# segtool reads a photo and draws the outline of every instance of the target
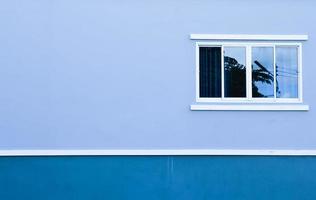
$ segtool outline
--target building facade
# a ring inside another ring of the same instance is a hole
[[[156,1],[96,0],[88,1],[32,0],[23,2],[14,0],[0,2],[0,155],[0,199],[21,199],[21,195],[33,199],[179,199],[263,199],[316,199],[315,191],[316,139],[314,128],[316,116],[313,108],[316,100],[314,70],[316,25],[315,1],[273,0],[260,1],[240,0]],[[239,71],[229,74],[228,70],[230,57],[232,62],[237,62]],[[255,80],[256,71],[262,77]]]

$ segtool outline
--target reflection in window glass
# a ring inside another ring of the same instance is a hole
[[[297,47],[276,47],[276,92],[277,98],[297,98],[298,96],[298,56]]]
[[[224,88],[225,86],[224,91],[225,97],[246,97],[246,61],[245,56],[246,52],[244,47],[225,47],[224,50]]]
[[[273,48],[271,47],[253,47],[252,50],[252,96],[254,97],[269,98],[273,98],[274,96],[274,61],[273,59],[274,55]]]
[[[200,64],[200,68],[199,72],[200,80],[200,97],[221,97],[221,47],[200,47],[200,58],[199,60]]]

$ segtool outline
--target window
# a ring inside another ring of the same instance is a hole
[[[301,43],[197,43],[197,53],[198,57],[197,64],[197,88],[197,102],[241,102],[256,103],[287,102],[289,103],[302,102],[301,80],[302,80],[301,66],[300,61]]]
[[[196,42],[196,103],[191,106],[191,110],[305,110],[309,110],[309,106],[303,103],[302,68],[302,41],[308,40],[308,35],[238,35],[216,34],[190,34],[191,40],[207,40],[206,42],[200,41]]]

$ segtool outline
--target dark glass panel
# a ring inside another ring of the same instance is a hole
[[[199,73],[200,77],[199,76],[200,84],[200,97],[221,97],[221,47],[200,47],[200,61],[199,59],[200,67]]]

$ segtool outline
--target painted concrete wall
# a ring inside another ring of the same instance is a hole
[[[275,0],[256,1],[246,0],[204,0],[190,1],[168,0],[152,1],[138,0],[134,1],[122,0],[67,0],[33,0],[25,1],[12,0],[0,2],[0,149],[71,149],[100,148],[104,149],[177,148],[231,148],[316,149],[315,121],[316,115],[314,109],[316,97],[315,89],[316,83],[315,74],[316,26],[315,1]],[[308,34],[310,39],[304,43],[303,54],[304,101],[311,106],[310,112],[232,112],[190,111],[189,107],[195,100],[195,50],[194,41],[189,40],[189,33],[258,34]]]

